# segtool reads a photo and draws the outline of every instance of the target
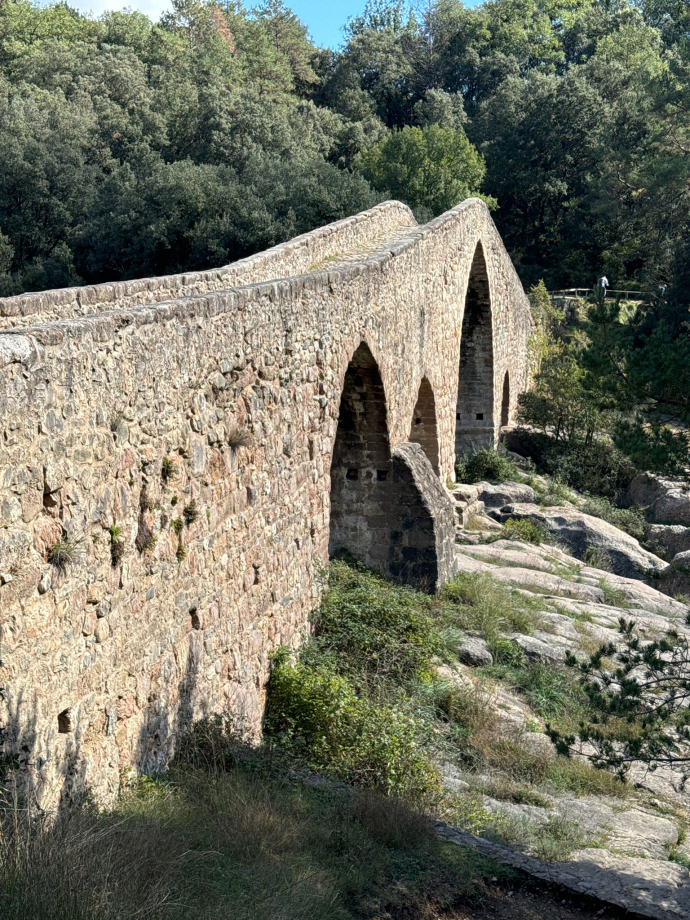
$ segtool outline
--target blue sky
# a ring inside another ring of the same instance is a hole
[[[308,27],[313,38],[318,44],[336,48],[343,40],[342,28],[348,18],[363,11],[366,0],[287,0],[286,4],[297,14]],[[103,0],[71,0],[70,4],[80,10],[98,15],[107,10],[118,10],[128,6],[143,12],[155,21],[159,18],[160,14],[169,7],[169,0]],[[245,0],[246,7],[253,5],[252,0]]]

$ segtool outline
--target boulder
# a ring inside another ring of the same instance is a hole
[[[605,553],[615,574],[642,580],[647,573],[660,573],[668,566],[665,561],[643,549],[637,540],[607,522],[569,507],[552,507],[541,509],[533,504],[516,504],[505,506],[501,511],[501,520],[512,518],[530,520],[546,528],[557,541],[564,545],[579,559],[584,559],[587,550],[598,548]]]
[[[664,859],[668,853],[668,847],[677,844],[678,832],[675,824],[666,818],[636,809],[632,809],[612,814],[605,825],[608,836],[607,846],[612,849],[649,858]]]
[[[659,581],[658,585],[661,591],[671,596],[681,595],[686,596],[690,595],[690,550],[676,554],[664,572]]]
[[[563,648],[555,645],[533,636],[527,636],[516,633],[509,636],[520,648],[529,661],[547,664],[562,663],[565,659],[565,652]]]
[[[513,547],[507,548],[493,544],[470,545],[463,551],[468,555],[496,565],[526,568],[542,571],[557,573],[557,565],[544,558],[541,554],[524,551]],[[500,541],[503,545],[508,541]]]
[[[604,603],[606,598],[600,588],[569,580],[547,572],[537,571],[532,569],[506,566],[493,569],[491,573],[493,579],[535,593],[550,596],[572,598],[597,603]]]
[[[690,525],[690,482],[664,479],[651,473],[643,473],[635,477],[628,488],[627,499],[630,504],[648,508],[648,513],[652,521],[658,523]]]
[[[451,491],[452,498],[457,502],[463,502],[467,504],[471,504],[478,500],[479,491],[476,485],[458,483]]]
[[[485,572],[493,572],[495,567],[491,564],[479,560],[467,555],[462,551],[465,547],[456,546],[455,563],[456,561],[456,572],[470,574]]]
[[[474,690],[474,685],[471,679],[459,669],[459,666],[451,666],[441,663],[437,663],[434,668],[436,676],[439,680],[448,682],[461,690],[470,691]]]
[[[660,546],[667,550],[671,556],[690,550],[690,526],[657,524],[653,524],[648,527],[645,535],[647,540]]]
[[[639,474],[634,477],[627,488],[626,497],[628,505],[639,507],[647,507],[652,505],[669,488],[673,488],[673,483],[669,480],[665,480],[653,474],[644,472]]]
[[[684,621],[690,611],[686,605],[676,601],[659,590],[638,580],[625,578],[585,566],[582,566],[581,573],[584,577],[590,574],[597,575],[599,585],[603,579],[621,595],[627,606],[640,608],[646,611]]]
[[[484,482],[474,484],[478,491],[479,500],[484,502],[485,508],[500,508],[507,504],[522,503],[526,502],[533,503],[535,498],[534,490],[530,486],[514,482],[507,482],[496,485]]]
[[[486,642],[482,639],[478,637],[466,636],[457,650],[457,658],[461,663],[475,667],[486,666],[493,664],[493,657]]]

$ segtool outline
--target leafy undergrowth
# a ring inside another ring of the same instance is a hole
[[[491,448],[481,448],[469,454],[458,457],[456,461],[456,475],[459,482],[471,484],[482,481],[497,483],[509,481],[518,481],[522,480],[522,474],[516,463],[500,452]]]
[[[552,749],[533,751],[525,744],[524,733],[500,719],[492,696],[495,685],[504,685],[521,695],[538,718],[564,732],[573,730],[584,715],[588,701],[570,670],[530,663],[508,633],[530,633],[540,626],[540,600],[499,584],[486,575],[461,575],[435,598],[390,583],[353,562],[339,561],[330,564],[329,587],[314,623],[314,634],[295,662],[285,649],[276,654],[269,689],[265,726],[268,744],[289,758],[331,778],[382,794],[398,796],[450,817],[468,830],[513,842],[522,834],[523,844],[546,859],[566,858],[572,847],[583,844],[575,829],[558,818],[532,832],[499,814],[490,814],[482,805],[475,783],[466,796],[447,792],[440,773],[449,763],[466,778],[491,776],[493,796],[514,802],[517,796],[542,796],[560,793],[622,795],[628,790],[618,779],[583,762],[555,755]],[[464,631],[483,636],[493,654],[494,666],[476,670],[472,681],[453,668]]]

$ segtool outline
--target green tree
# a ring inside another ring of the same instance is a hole
[[[356,163],[356,169],[378,190],[406,202],[422,220],[445,211],[471,195],[478,195],[485,172],[484,161],[470,142],[462,129],[443,128],[433,124],[423,128],[406,126],[400,130],[394,130],[373,147],[363,151]],[[493,200],[481,195],[493,207]]]
[[[591,716],[582,725],[576,735],[565,735],[549,727],[549,733],[559,752],[566,755],[580,752],[586,745],[588,756],[595,766],[615,770],[623,777],[634,764],[644,764],[655,770],[659,765],[667,765],[682,773],[685,781],[690,770],[690,720],[687,707],[690,700],[690,648],[687,638],[673,631],[653,642],[641,642],[633,621],[619,621],[620,643],[610,643],[599,648],[587,662],[580,663],[570,654],[566,663],[580,671],[582,685],[589,699]]]

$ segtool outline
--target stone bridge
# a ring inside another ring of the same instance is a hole
[[[233,711],[253,726],[259,725],[270,652],[280,644],[297,647],[320,595],[322,568],[330,552],[343,548],[392,577],[432,589],[454,574],[453,511],[444,483],[453,478],[456,451],[495,442],[502,426],[509,425],[527,376],[526,349],[531,323],[528,301],[484,203],[472,198],[422,228],[404,205],[392,201],[219,270],[25,295],[0,301],[0,725],[2,749],[39,805],[51,808],[89,786],[99,801],[113,800],[125,769],[152,771],[166,763],[181,729],[210,711]]]

